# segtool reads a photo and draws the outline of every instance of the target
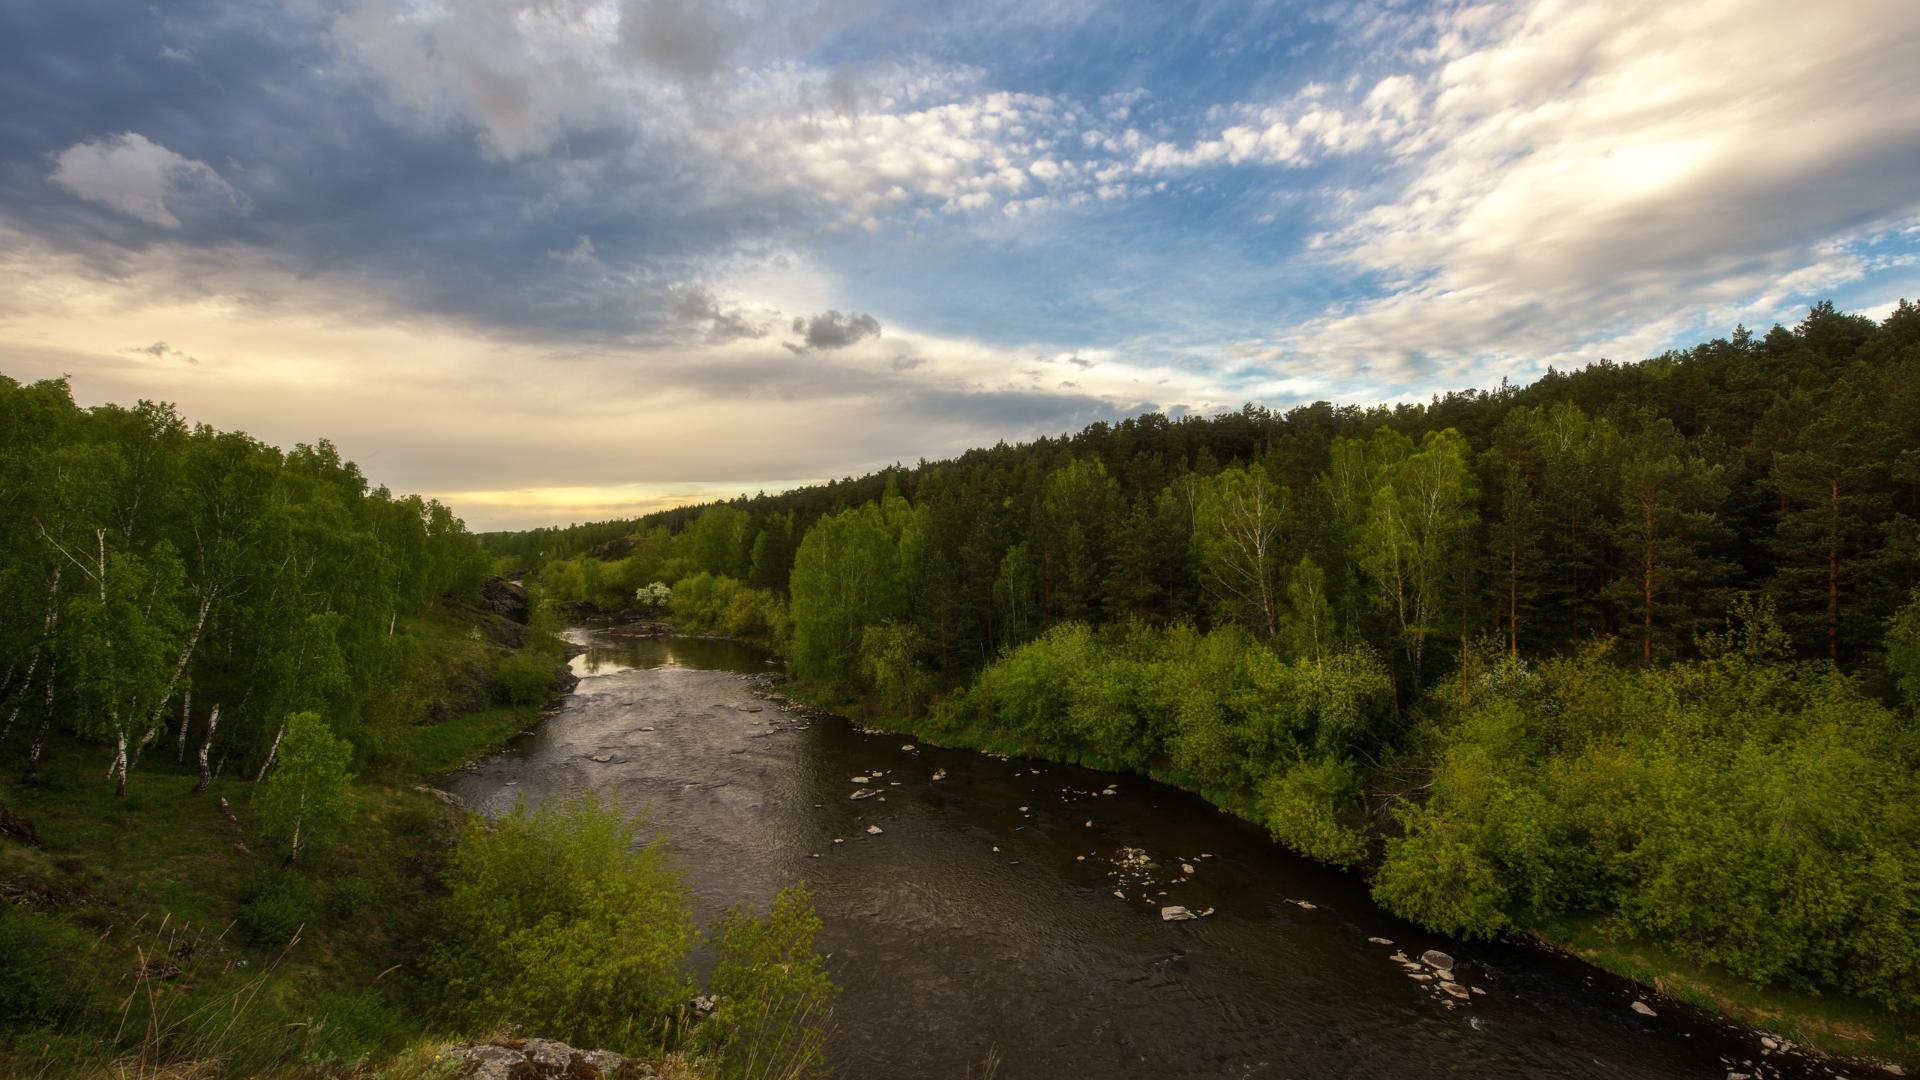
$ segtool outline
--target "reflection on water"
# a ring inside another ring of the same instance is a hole
[[[567,637],[588,651],[570,659],[572,673],[582,678],[609,675],[624,671],[660,668],[683,668],[741,673],[755,673],[771,670],[765,651],[734,641],[680,637],[624,636],[612,631],[591,632],[568,631]]]

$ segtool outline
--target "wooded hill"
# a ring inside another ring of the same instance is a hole
[[[1061,757],[1168,777],[1260,822],[1296,851],[1367,872],[1381,904],[1430,926],[1465,935],[1596,922],[1610,938],[1646,941],[1752,980],[1852,992],[1906,1016],[1920,1004],[1920,748],[1920,309],[1904,301],[1880,324],[1819,304],[1795,327],[1732,335],[1628,365],[1603,362],[1520,386],[1446,394],[1424,405],[1249,407],[1216,417],[1145,416],[843,481],[617,522],[482,538],[495,555],[533,571],[549,597],[626,609],[651,582],[671,585],[674,616],[688,627],[768,638],[787,651],[802,691],[878,714],[932,739]]]

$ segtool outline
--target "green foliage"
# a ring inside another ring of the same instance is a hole
[[[685,632],[718,634],[741,639],[763,642],[778,650],[786,649],[792,632],[786,602],[773,591],[752,587],[734,578],[714,576],[703,571],[682,579],[672,590],[671,611],[678,628]]]
[[[323,852],[353,820],[355,812],[349,768],[352,757],[352,744],[335,736],[318,714],[303,712],[287,717],[285,734],[278,752],[278,763],[251,800],[263,837],[286,848],[292,860],[307,852]]]
[[[286,867],[275,866],[260,869],[250,876],[241,891],[240,923],[249,940],[259,946],[271,949],[287,946],[305,927],[317,922],[323,911],[321,900],[311,881],[303,874]]]
[[[520,652],[510,657],[500,665],[496,672],[497,684],[507,703],[518,706],[532,706],[544,703],[553,695],[554,664],[551,659],[536,652]]]
[[[89,987],[84,977],[93,937],[59,919],[13,903],[0,904],[0,1043],[33,1029],[75,1022],[75,1013],[87,1006]]]
[[[659,842],[641,844],[641,822],[591,798],[529,810],[523,803],[498,821],[472,820],[448,860],[444,876],[446,894],[433,908],[435,931],[424,966],[442,1021],[458,1031],[475,1035],[510,1025],[583,1045],[637,1051],[658,1048],[666,1024],[693,991],[681,965],[694,940],[688,893]]]
[[[1903,696],[1910,711],[1920,716],[1920,589],[1916,589],[1910,596],[1908,601],[1889,622],[1885,645],[1888,669]]]
[[[827,1076],[824,1048],[832,1013],[832,1003],[838,992],[813,944],[821,926],[805,882],[781,891],[764,918],[745,905],[730,910],[713,938],[717,958],[708,986],[717,1008],[696,1030],[696,1045],[719,1060],[719,1075],[726,1078],[772,1076],[799,1078]]]
[[[792,576],[793,666],[797,674],[828,686],[847,686],[866,628],[899,619],[908,612],[926,514],[910,509],[904,499],[895,496],[820,519],[800,543]]]

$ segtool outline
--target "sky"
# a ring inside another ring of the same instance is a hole
[[[1878,318],[1920,287],[1920,5],[1909,0],[1191,2],[1063,0],[289,0],[255,3],[0,0],[0,373],[22,381],[66,375],[81,402],[171,400],[185,415],[285,446],[329,437],[376,482],[441,498],[478,530],[593,520],[831,478],[1137,414],[1407,400],[1610,358],[1627,362],[1749,326],[1791,325],[1819,298]]]

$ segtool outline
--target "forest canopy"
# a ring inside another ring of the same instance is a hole
[[[1382,904],[1434,928],[1476,936],[1581,916],[1758,981],[1847,990],[1902,1012],[1920,1008],[1920,728],[1920,308],[1904,300],[1880,323],[1819,303],[1795,326],[1731,335],[1627,365],[1605,361],[1523,385],[1445,394],[1423,404],[1258,406],[1210,417],[1155,414],[832,483],[614,522],[481,537],[490,552],[536,577],[550,598],[622,610],[661,582],[685,627],[761,637],[787,652],[804,690],[933,738],[1136,770],[1177,781],[1263,824],[1295,851],[1367,873]]]

